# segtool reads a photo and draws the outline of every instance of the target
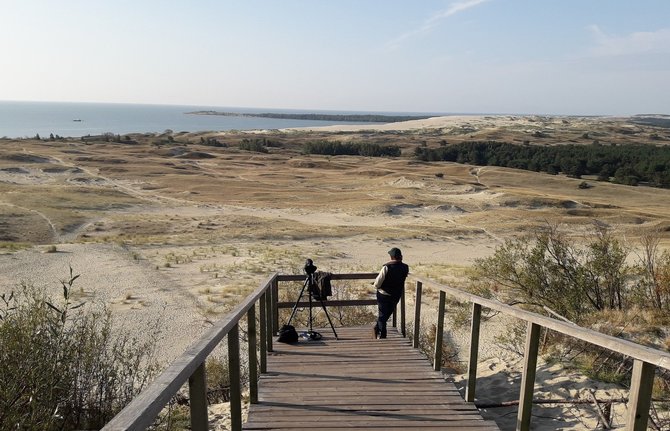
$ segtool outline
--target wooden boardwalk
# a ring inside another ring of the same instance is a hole
[[[392,429],[435,430],[499,430],[494,421],[484,421],[473,404],[465,402],[453,384],[445,381],[440,372],[433,371],[427,359],[393,330],[389,329],[389,339],[373,340],[371,327],[336,328],[340,340],[335,340],[330,328],[318,331],[324,336],[320,341],[301,340],[295,345],[274,343],[274,352],[268,354],[267,374],[261,376],[259,384],[259,403],[251,405],[247,423],[242,426],[246,430],[341,430],[346,429],[369,430]]]

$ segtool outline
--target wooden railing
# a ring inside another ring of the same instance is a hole
[[[227,336],[230,386],[231,429],[235,431],[242,429],[239,333],[239,323],[247,316],[248,339],[249,388],[251,404],[258,402],[258,368],[262,374],[267,372],[267,353],[273,350],[272,342],[279,326],[279,309],[293,306],[294,302],[279,302],[278,282],[303,281],[305,276],[273,274],[232,311],[212,326],[200,339],[195,342],[130,403],[104,427],[104,431],[121,430],[142,430],[150,426],[161,411],[188,380],[189,386],[191,429],[195,431],[207,430],[208,420],[207,409],[205,363],[208,356],[223,339]],[[472,304],[472,313],[467,385],[465,395],[465,401],[473,402],[475,398],[479,334],[482,306],[527,321],[527,330],[524,365],[520,394],[516,430],[529,430],[540,334],[541,328],[546,328],[625,355],[634,359],[634,364],[628,408],[627,430],[634,431],[646,430],[649,414],[653,381],[656,367],[670,369],[670,354],[517,308],[413,276],[416,281],[413,346],[418,349],[421,324],[422,292],[423,284],[428,284],[439,290],[439,298],[433,360],[434,370],[441,370],[441,361],[446,295]],[[328,307],[374,305],[375,299],[357,300],[327,300]],[[375,279],[376,273],[333,274],[333,280]],[[405,296],[400,303],[400,331],[405,337]],[[256,304],[258,308],[258,329],[256,325]],[[394,312],[393,327],[397,318]]]
[[[475,398],[479,334],[482,307],[502,312],[527,322],[526,340],[516,430],[530,430],[532,404],[541,327],[545,328],[627,356],[634,360],[629,397],[626,430],[633,431],[643,431],[647,429],[655,369],[659,367],[670,370],[670,353],[650,348],[575,325],[537,314],[429,281],[414,277],[416,281],[416,303],[413,344],[417,348],[420,322],[422,287],[424,283],[429,284],[439,290],[438,318],[433,363],[436,370],[440,370],[446,295],[472,304],[472,309],[468,373],[465,400],[473,403]]]
[[[278,282],[304,280],[306,276],[273,274],[228,314],[218,321],[173,362],[148,386],[102,429],[106,431],[127,430],[143,430],[150,426],[163,409],[187,381],[189,389],[191,429],[195,431],[204,431],[208,430],[207,395],[205,365],[207,357],[226,336],[228,347],[228,362],[230,382],[230,397],[231,429],[235,431],[242,429],[240,362],[239,327],[241,321],[247,317],[248,341],[249,388],[250,401],[255,404],[258,400],[258,368],[262,374],[267,372],[267,353],[273,350],[272,342],[279,326],[279,318],[278,307],[286,305],[278,301]],[[377,275],[371,272],[361,274],[333,274],[332,280],[374,279]],[[345,300],[341,301],[328,301],[328,306],[350,306],[375,304],[375,300]],[[256,328],[256,304],[258,308],[258,328]]]

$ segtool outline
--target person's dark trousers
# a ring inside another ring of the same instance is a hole
[[[376,325],[377,331],[379,334],[380,338],[386,338],[387,334],[387,322],[391,315],[392,315],[399,300],[390,296],[381,294],[382,293],[377,292],[378,312],[378,319]]]

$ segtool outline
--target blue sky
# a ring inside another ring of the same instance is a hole
[[[601,114],[670,113],[670,0],[330,0],[195,0],[191,1],[151,0],[0,0],[0,100],[71,101],[175,104],[243,107],[421,112],[573,114]]]

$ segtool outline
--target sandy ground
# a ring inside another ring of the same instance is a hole
[[[157,354],[166,364],[183,352],[198,335],[274,271],[300,273],[305,258],[313,258],[319,269],[334,272],[376,272],[386,260],[389,247],[400,246],[414,274],[458,285],[476,258],[490,256],[501,242],[549,219],[571,224],[576,232],[584,232],[595,217],[626,233],[645,227],[666,226],[670,193],[666,190],[620,187],[602,183],[589,190],[578,190],[576,179],[519,172],[502,168],[477,168],[447,163],[425,164],[399,160],[271,154],[259,156],[227,151],[207,160],[176,159],[154,146],[69,145],[17,143],[5,145],[12,154],[0,160],[0,230],[11,240],[21,232],[23,241],[57,245],[57,252],[48,254],[46,245],[0,254],[0,292],[10,291],[23,282],[47,288],[57,297],[71,267],[80,276],[75,285],[76,294],[87,301],[107,304],[119,325],[131,329],[150,327],[158,322],[162,329]],[[507,331],[511,321],[498,317],[483,324],[479,369],[478,399],[491,403],[518,399],[521,359],[499,347],[496,337]],[[468,134],[503,125],[532,131],[539,127],[537,118],[469,116],[465,117],[441,117],[390,125],[326,127],[318,131],[374,130],[419,132],[426,129],[456,130]],[[594,382],[560,367],[540,364],[537,397],[583,398],[588,389],[597,391],[598,398],[621,397],[620,389]],[[534,409],[533,430],[583,430],[595,428],[595,413],[589,405],[561,405]],[[515,408],[492,408],[483,413],[506,429],[515,429]],[[212,429],[224,429],[228,415],[224,404],[211,407]],[[467,331],[455,328],[448,332],[445,339],[467,352]],[[542,122],[544,129],[568,121],[560,118]],[[614,418],[621,424],[622,404],[616,405]],[[455,375],[453,380],[462,385],[464,375]],[[304,129],[286,132],[300,134]]]
[[[70,265],[76,274],[81,274],[74,287],[83,289],[84,300],[95,302],[99,301],[110,304],[118,323],[128,329],[152,326],[158,320],[162,328],[157,354],[167,363],[177,356],[208,326],[211,318],[204,315],[198,305],[199,297],[187,288],[188,279],[176,280],[175,273],[168,270],[157,271],[149,260],[135,260],[131,251],[117,245],[59,244],[57,253],[46,253],[38,248],[12,254],[0,255],[0,266],[4,275],[0,290],[5,291],[16,286],[15,280],[47,287],[57,296],[60,292],[60,281],[68,278]],[[515,354],[503,349],[497,339],[512,321],[500,316],[483,323],[478,374],[477,402],[502,402],[518,399],[522,359]],[[627,392],[615,386],[592,381],[577,373],[564,370],[558,365],[550,366],[540,363],[538,371],[536,397],[541,398],[587,398],[587,390],[594,390],[598,398],[622,398]],[[535,430],[591,430],[597,425],[597,418],[594,408],[589,405],[556,405],[534,407],[533,425]],[[405,245],[407,256],[417,259],[448,253],[451,260],[468,265],[473,259],[472,244],[444,244],[432,247],[417,243]],[[371,268],[375,267],[385,249],[375,244],[367,248],[360,244],[355,244],[356,253],[349,258]],[[483,409],[483,416],[496,420],[502,430],[514,429],[516,418],[516,407]],[[460,360],[464,362],[468,344],[468,329],[450,329],[448,325],[445,340],[460,348]],[[216,404],[210,410],[211,429],[224,430],[229,422],[228,404]],[[623,404],[615,404],[614,417],[621,424],[625,410]],[[453,375],[454,380],[463,392],[466,375]],[[423,323],[428,324],[434,320],[434,312],[427,308]],[[326,270],[329,261],[316,262]],[[482,246],[477,250],[490,250]]]

